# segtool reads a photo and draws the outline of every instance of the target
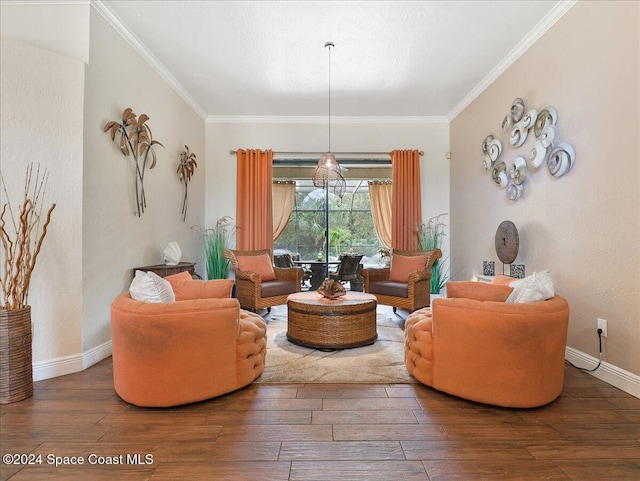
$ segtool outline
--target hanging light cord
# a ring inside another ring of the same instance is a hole
[[[329,74],[329,78],[328,82],[329,88],[329,96],[328,111],[329,119],[328,126],[329,148],[329,152],[331,152],[331,48],[336,46],[330,41],[325,43],[325,47],[329,49],[329,69],[328,67]]]

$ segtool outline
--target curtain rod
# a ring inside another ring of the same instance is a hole
[[[307,152],[283,151],[275,152],[274,150],[273,155],[314,155],[319,156],[327,152]],[[332,152],[333,154],[338,155],[391,155],[391,152]],[[230,155],[235,155],[237,152],[237,150],[230,150]],[[419,155],[422,156],[424,155],[424,151],[419,151]]]

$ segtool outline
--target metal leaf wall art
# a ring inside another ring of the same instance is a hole
[[[180,155],[180,161],[177,169],[177,173],[184,186],[184,193],[182,207],[182,218],[184,222],[186,219],[188,200],[188,185],[192,176],[197,168],[196,157],[195,153],[190,153],[189,148],[186,144],[185,149]]]
[[[156,164],[156,155],[153,146],[158,145],[165,148],[160,142],[152,139],[152,133],[150,127],[145,123],[150,119],[146,114],[142,114],[138,117],[131,108],[127,108],[122,112],[122,121],[111,121],[106,124],[104,128],[104,132],[110,132],[112,141],[116,141],[116,134],[120,134],[118,142],[123,156],[127,157],[131,154],[134,160],[135,168],[136,213],[139,218],[146,208],[146,199],[144,187],[144,178],[147,167],[152,170]]]

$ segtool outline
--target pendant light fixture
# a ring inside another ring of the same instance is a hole
[[[319,160],[317,166],[313,171],[312,178],[314,186],[319,187],[324,189],[325,197],[324,201],[325,213],[325,277],[329,278],[329,194],[330,192],[342,198],[346,191],[346,183],[341,173],[341,168],[335,156],[331,151],[331,48],[335,48],[334,42],[326,42],[324,47],[329,49],[329,102],[328,131],[329,147],[328,152],[322,155]]]

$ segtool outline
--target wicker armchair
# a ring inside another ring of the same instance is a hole
[[[271,267],[276,277],[272,280],[263,280],[260,273],[255,271],[242,269],[243,260],[267,255],[271,266],[272,254],[269,249],[253,251],[243,251],[224,249],[224,257],[229,260],[234,270],[236,278],[236,296],[242,308],[254,311],[266,308],[269,312],[272,306],[286,304],[289,294],[301,291],[301,282],[304,272],[302,268],[293,267],[285,268]]]
[[[375,269],[363,269],[361,274],[364,279],[364,291],[375,295],[379,304],[393,306],[393,312],[398,308],[406,309],[411,312],[430,305],[430,291],[431,269],[436,260],[443,256],[439,248],[425,252],[413,251],[393,250],[391,261],[391,268]],[[426,255],[426,261],[423,268],[408,273],[408,278],[406,282],[395,279],[392,273],[394,255],[406,258]]]

